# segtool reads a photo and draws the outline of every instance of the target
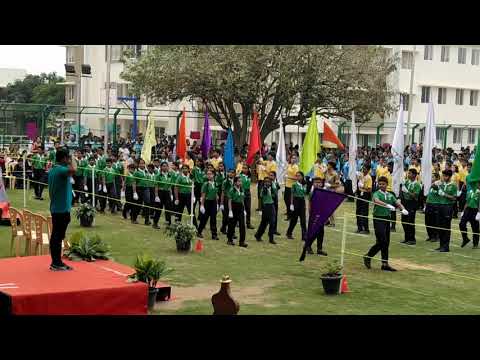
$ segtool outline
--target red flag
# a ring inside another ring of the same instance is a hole
[[[261,149],[261,143],[259,126],[258,121],[258,116],[257,112],[253,112],[253,120],[252,127],[250,135],[249,147],[246,162],[247,165],[252,165],[254,161],[255,156]]]
[[[185,159],[187,147],[186,142],[186,128],[185,130],[186,114],[184,109],[182,116],[181,122],[180,124],[176,148],[177,157],[183,160]]]
[[[324,147],[336,147],[333,145],[336,145],[339,149],[344,150],[344,146],[327,123],[327,122],[324,121],[324,130],[322,142]]]

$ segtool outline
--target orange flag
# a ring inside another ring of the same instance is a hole
[[[257,112],[253,112],[253,118],[252,129],[251,129],[249,145],[247,158],[246,160],[246,164],[250,166],[254,163],[255,156],[261,149],[261,142],[259,126],[258,120],[258,116]]]
[[[186,114],[184,109],[183,112],[181,121],[177,140],[176,149],[177,157],[183,160],[185,159],[187,149],[186,140],[186,131],[185,127],[186,119]]]
[[[322,142],[323,146],[328,148],[333,147],[337,147],[342,150],[344,149],[344,145],[342,143],[335,134],[329,125],[324,120],[324,130]]]

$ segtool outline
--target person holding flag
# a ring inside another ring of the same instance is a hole
[[[299,217],[300,221],[302,238],[303,241],[305,239],[306,229],[306,213],[305,198],[307,194],[307,191],[303,173],[300,171],[296,173],[297,178],[297,182],[292,186],[292,197],[290,207],[292,214],[286,236],[289,239],[293,239],[293,231],[296,225]]]

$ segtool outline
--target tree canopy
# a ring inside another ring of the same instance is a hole
[[[392,94],[387,87],[387,77],[395,68],[395,60],[388,55],[383,47],[371,46],[334,46],[330,45],[308,46],[233,46],[150,46],[147,52],[137,59],[126,59],[122,77],[131,83],[132,91],[137,95],[143,95],[160,103],[176,102],[183,99],[198,100],[204,103],[210,115],[225,129],[234,127],[236,144],[245,144],[253,110],[258,111],[262,139],[278,127],[281,116],[285,125],[304,125],[314,109],[320,116],[349,118],[353,109],[358,122],[367,121],[377,115],[381,117],[392,110],[390,99]]]

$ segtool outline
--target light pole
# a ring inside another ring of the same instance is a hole
[[[106,81],[106,85],[105,116],[104,139],[104,150],[107,151],[108,147],[108,124],[109,118],[110,96],[110,75],[111,59],[111,55],[112,45],[108,45],[107,48],[107,58]]]
[[[412,94],[413,96],[413,83],[414,79],[415,59],[416,45],[414,45],[413,48],[412,59],[412,63],[410,81],[410,85],[408,103],[408,108],[407,129],[407,144],[410,145],[413,141],[410,136],[410,130],[411,118],[413,103]]]

